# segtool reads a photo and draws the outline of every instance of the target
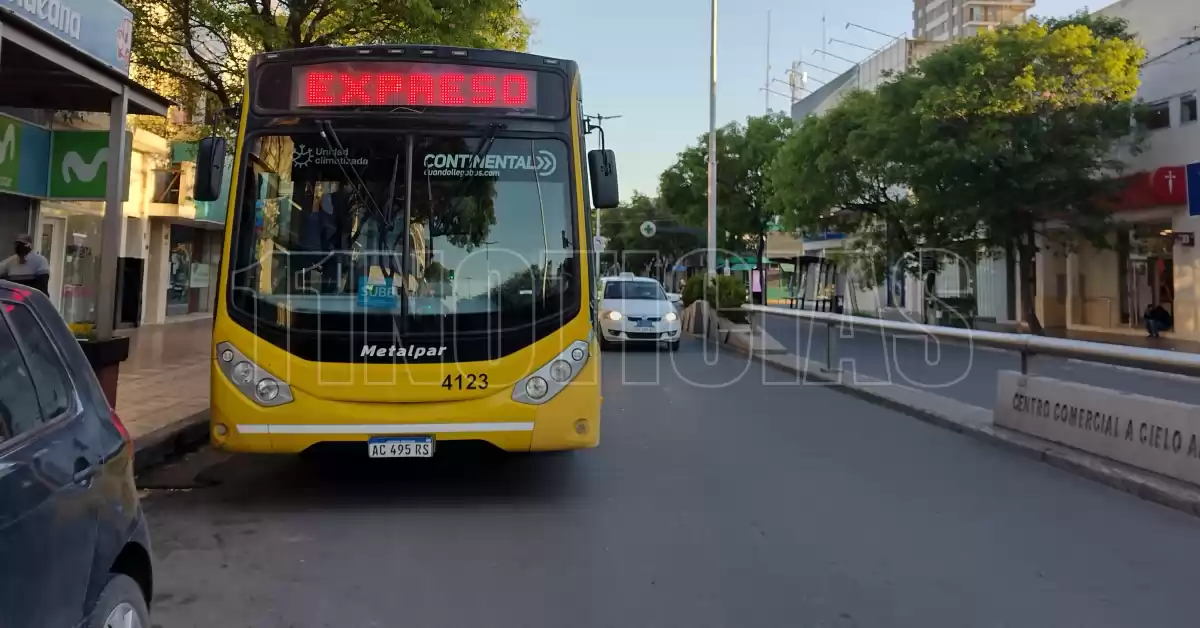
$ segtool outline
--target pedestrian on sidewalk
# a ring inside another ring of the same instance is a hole
[[[31,237],[27,235],[19,235],[14,242],[14,248],[15,254],[0,262],[0,279],[4,279],[31,287],[48,295],[50,264],[45,257],[33,250]]]
[[[763,286],[761,270],[759,269],[751,269],[751,285],[752,303],[756,305],[765,305],[763,298]]]
[[[1148,304],[1144,316],[1144,322],[1150,338],[1160,338],[1160,332],[1170,329],[1172,322],[1171,314],[1159,304]]]

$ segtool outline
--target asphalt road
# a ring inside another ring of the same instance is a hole
[[[1200,586],[1200,521],[820,386],[787,385],[790,379],[730,353],[707,365],[700,345],[686,344],[678,354],[643,352],[604,355],[605,412],[601,447],[571,454],[512,456],[443,451],[429,461],[374,461],[348,456],[313,463],[294,458],[231,456],[204,451],[142,479],[158,562],[154,624],[168,628],[209,627],[631,628],[938,627],[1090,628],[1195,625],[1195,594]]]
[[[1020,370],[1019,355],[1015,352],[954,342],[940,341],[928,336],[908,337],[880,333],[877,329],[862,328],[836,342],[847,378],[857,374],[920,389],[982,407],[992,408],[996,402],[998,370]],[[1030,361],[1030,373],[1164,399],[1200,404],[1200,379],[1182,376],[1052,357],[1034,356]],[[823,363],[827,361],[826,326],[794,318],[768,315],[764,318],[767,331],[789,350]]]

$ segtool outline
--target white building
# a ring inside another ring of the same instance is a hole
[[[1148,304],[1160,304],[1174,313],[1174,336],[1200,341],[1200,255],[1192,244],[1200,226],[1200,216],[1188,215],[1186,165],[1200,162],[1200,126],[1197,122],[1197,94],[1200,90],[1200,15],[1195,4],[1173,0],[1121,0],[1101,10],[1101,14],[1125,19],[1147,51],[1138,98],[1149,105],[1151,114],[1147,126],[1148,139],[1143,153],[1125,158],[1132,183],[1117,217],[1123,224],[1112,249],[1098,250],[1084,245],[1076,253],[1039,255],[1039,307],[1046,323],[1084,330],[1143,334],[1141,315]],[[1200,198],[1200,178],[1192,187],[1192,195]]]

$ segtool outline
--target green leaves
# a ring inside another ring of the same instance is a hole
[[[771,194],[768,172],[793,125],[789,117],[779,114],[768,115],[749,118],[745,124],[731,123],[717,130],[717,217],[721,232],[718,244],[723,249],[740,252],[760,245],[774,216],[769,206]],[[708,136],[706,135],[679,154],[676,162],[660,176],[660,196],[662,203],[674,213],[685,217],[691,224],[704,225],[707,220],[708,194]]]
[[[1121,164],[1114,157],[1137,147],[1141,136],[1132,128],[1140,66],[1145,54],[1118,19],[1080,14],[1063,20],[1037,21],[981,34],[942,48],[870,93],[851,93],[821,118],[808,117],[785,143],[770,171],[771,205],[788,227],[799,230],[840,229],[858,234],[854,254],[887,265],[920,248],[958,249],[973,258],[981,246],[1015,246],[1026,261],[1036,253],[1034,236],[1052,223],[1060,233],[1104,243],[1110,216],[1105,204],[1117,187]],[[1025,265],[1022,285],[1033,282],[1031,266]],[[1030,294],[1023,301],[1032,308]]]
[[[608,237],[608,245],[601,258],[605,267],[613,263],[619,264],[623,270],[641,271],[658,257],[666,264],[674,264],[683,256],[702,246],[701,241],[694,233],[674,231],[679,227],[690,227],[687,217],[675,214],[659,200],[636,193],[630,201],[615,209],[601,210],[601,235]],[[646,221],[653,221],[659,229],[654,236],[647,238],[639,232],[639,226]]]
[[[218,107],[232,107],[241,97],[247,62],[252,54],[264,51],[330,45],[423,43],[520,50],[525,50],[533,26],[520,12],[520,0],[124,0],[136,19],[132,58],[138,78],[178,98],[188,110],[200,110],[199,104],[210,94]]]

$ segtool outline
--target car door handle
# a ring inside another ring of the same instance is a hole
[[[99,464],[94,464],[86,458],[80,457],[76,459],[75,468],[75,472],[72,478],[73,483],[80,484],[86,484],[90,482],[93,477],[97,474],[99,468]]]

